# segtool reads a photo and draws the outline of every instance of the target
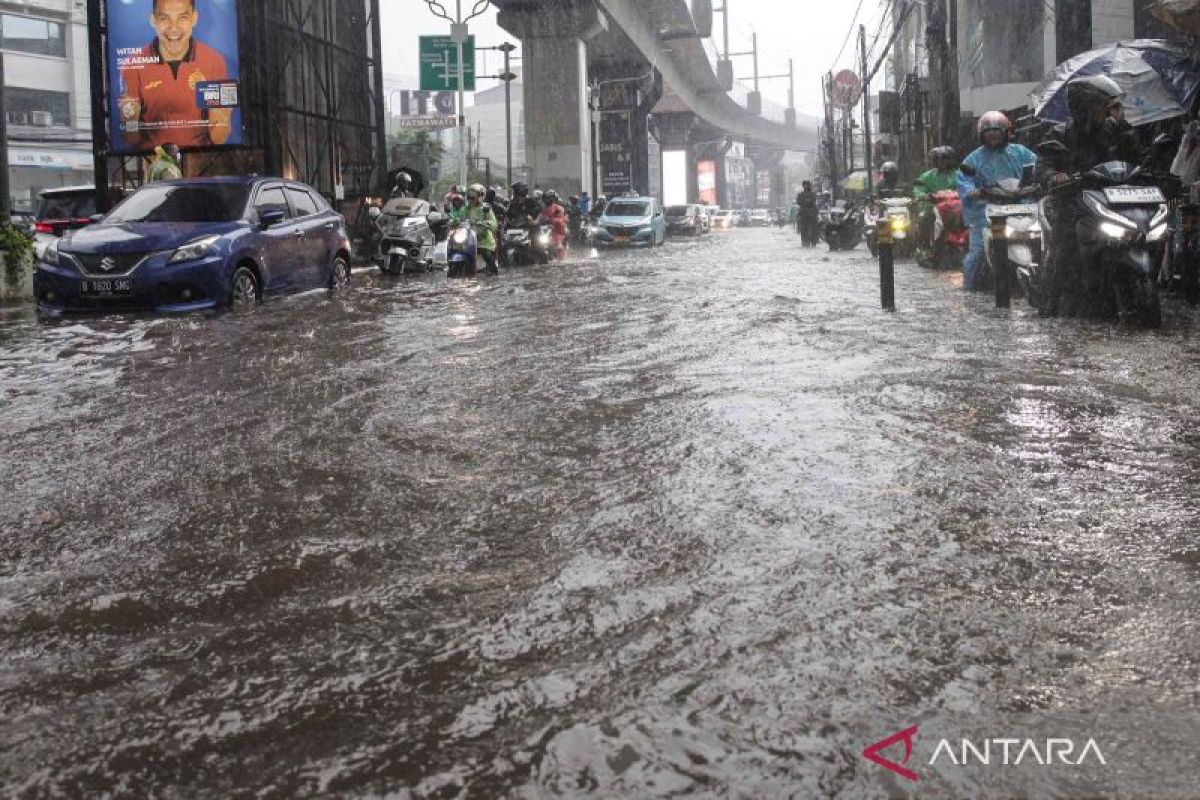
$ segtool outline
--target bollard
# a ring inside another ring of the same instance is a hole
[[[894,252],[891,221],[886,217],[877,224],[877,236],[882,308],[888,311],[895,311],[895,287]]]
[[[1007,217],[1000,216],[991,218],[991,258],[995,288],[995,297],[996,307],[1000,309],[1009,309],[1011,305],[1011,268],[1008,262],[1008,244],[1006,239],[1007,225]]]

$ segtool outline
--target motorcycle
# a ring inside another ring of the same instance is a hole
[[[878,231],[878,225],[886,221],[891,226],[894,257],[899,258],[911,258],[914,252],[915,243],[910,206],[911,201],[907,198],[885,198],[880,200],[866,218],[867,232]],[[877,257],[878,253],[877,237],[868,234],[867,239],[868,247],[873,257]]]
[[[447,243],[447,278],[455,278],[474,277],[477,273],[477,258],[478,254],[477,237],[473,225],[469,222],[459,222],[450,234]]]
[[[1005,240],[1007,244],[1007,267],[1009,271],[1009,286],[1016,286],[1032,306],[1038,306],[1043,260],[1042,209],[1036,198],[1040,188],[1032,184],[1034,170],[1030,167],[1022,179],[1005,179],[997,186],[984,187],[983,191],[989,223],[1002,219],[1005,223]],[[993,263],[992,227],[990,223],[985,233],[985,252],[989,271],[994,280],[997,273],[997,265]]]
[[[862,210],[853,206],[836,205],[828,210],[828,214],[822,229],[822,237],[828,245],[831,252],[841,250],[853,250],[863,239],[863,214]]]
[[[1079,288],[1091,299],[1098,299],[1109,309],[1114,308],[1119,317],[1149,328],[1158,328],[1162,321],[1161,303],[1158,291],[1158,269],[1170,232],[1170,210],[1158,177],[1140,167],[1120,160],[1099,165],[1055,188],[1055,192],[1078,191],[1080,212],[1077,222],[1079,251],[1071,256],[1080,271]],[[1040,224],[1048,242],[1052,243],[1053,220],[1047,203],[1043,203]]]
[[[962,200],[956,190],[944,190],[932,194],[929,198],[933,205],[932,212],[932,237],[930,242],[924,242],[918,245],[916,252],[917,263],[924,268],[958,271],[962,269],[965,253],[969,245],[970,232],[964,221]]]
[[[552,228],[548,225],[541,225],[533,228],[525,227],[517,227],[509,228],[505,231],[501,247],[501,259],[504,266],[527,266],[548,264],[553,256]]]
[[[376,260],[383,272],[390,275],[401,275],[407,272],[422,272],[430,270],[434,266],[433,251],[437,238],[434,229],[442,221],[440,213],[433,212],[429,202],[417,198],[392,198],[382,209],[372,208],[370,213],[380,234]]]

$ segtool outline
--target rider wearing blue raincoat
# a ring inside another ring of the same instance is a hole
[[[981,145],[963,161],[975,175],[959,172],[958,189],[964,205],[964,219],[970,228],[970,248],[964,262],[964,288],[968,290],[984,290],[985,234],[988,223],[986,215],[986,202],[982,197],[982,188],[998,185],[1004,179],[1021,179],[1025,166],[1037,164],[1037,156],[1033,151],[1019,144],[1011,143],[1012,123],[1002,112],[992,111],[981,116],[978,127]]]

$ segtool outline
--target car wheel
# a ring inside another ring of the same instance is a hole
[[[335,257],[331,267],[328,285],[328,289],[332,290],[336,290],[348,288],[351,283],[351,268],[348,259],[343,255],[339,254]]]
[[[258,277],[252,269],[246,266],[240,266],[235,270],[230,283],[231,288],[229,300],[229,307],[235,311],[246,311],[256,306],[261,298],[261,290]]]

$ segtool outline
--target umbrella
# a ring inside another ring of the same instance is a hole
[[[1118,42],[1076,56],[1059,65],[1049,79],[1034,90],[1033,97],[1036,117],[1053,122],[1066,122],[1069,118],[1066,85],[1071,79],[1108,75],[1126,92],[1125,103],[1126,118],[1136,127],[1189,114],[1200,94],[1200,63],[1191,49],[1162,40],[1142,39]]]
[[[841,180],[840,186],[847,191],[864,192],[867,190],[867,172],[860,170],[852,173]]]
[[[1177,30],[1191,36],[1200,36],[1200,0],[1158,0],[1152,11],[1153,15]]]

